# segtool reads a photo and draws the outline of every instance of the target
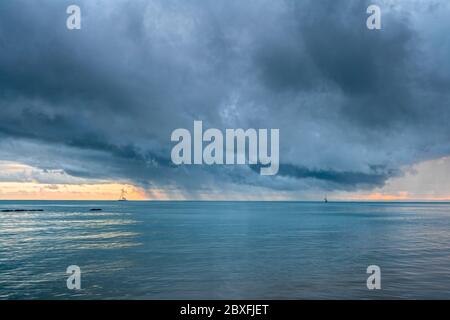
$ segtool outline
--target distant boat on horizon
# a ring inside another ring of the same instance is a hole
[[[121,194],[118,200],[119,201],[128,201],[125,196],[126,192],[125,188],[124,190],[123,188],[121,191]]]
[[[327,203],[328,203],[327,195],[326,197],[325,195],[324,202]]]

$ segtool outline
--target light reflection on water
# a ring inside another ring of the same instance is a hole
[[[0,212],[0,298],[7,299],[57,298],[64,299],[148,298],[152,299],[239,298],[255,299],[342,298],[450,298],[450,204],[387,204],[337,203],[208,202],[12,202],[0,202],[0,209],[44,209],[44,212]],[[366,267],[372,264],[378,264],[382,270],[382,291],[368,291],[366,287]],[[66,267],[75,264],[82,268],[82,291],[69,291],[66,287]],[[102,208],[102,211],[90,211],[90,208]]]

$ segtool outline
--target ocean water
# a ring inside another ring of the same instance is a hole
[[[410,203],[339,203],[283,202],[40,202],[1,201],[0,209],[43,209],[43,212],[0,212],[0,299],[392,299],[396,298],[407,299],[424,298],[450,299],[450,204]],[[368,290],[366,268],[370,265],[378,265],[381,269],[381,290]],[[78,265],[81,269],[81,290],[68,290],[66,268],[71,265]],[[89,211],[100,207],[103,211]]]

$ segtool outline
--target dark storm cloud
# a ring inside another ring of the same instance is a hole
[[[389,177],[398,176],[401,174],[399,171],[386,168],[383,166],[370,166],[369,172],[338,171],[331,169],[316,169],[297,166],[290,164],[283,164],[280,168],[278,175],[291,178],[300,179],[311,179],[316,180],[322,183],[322,187],[329,190],[338,189],[354,190],[359,189],[369,189],[383,186],[385,182]],[[255,172],[259,172],[260,168],[259,166],[251,166],[251,169]]]
[[[326,181],[338,185],[342,185],[355,188],[360,187],[371,187],[382,186],[386,180],[395,173],[391,170],[386,172],[373,172],[369,173],[355,172],[339,172],[331,170],[313,170],[306,168],[297,167],[292,165],[284,165],[279,173],[280,175],[298,178],[311,178]]]
[[[228,182],[240,185],[261,185],[279,190],[296,188],[284,184],[287,177],[312,186],[349,190],[380,186],[403,165],[450,154],[448,139],[450,65],[447,61],[449,50],[441,41],[447,34],[445,26],[433,23],[436,13],[449,8],[445,1],[397,1],[395,5],[382,2],[382,31],[369,31],[365,25],[369,1],[122,1],[7,1],[0,2],[0,138],[5,148],[1,154],[4,158],[20,160],[41,168],[60,169],[77,176],[128,180],[144,185],[180,188],[195,193],[195,189],[220,188]],[[262,178],[249,168],[173,167],[170,162],[170,132],[179,127],[191,129],[194,120],[204,120],[205,126],[221,128],[280,128],[280,176]],[[82,7],[82,30],[69,32],[65,27],[66,6],[74,2]],[[38,147],[17,148],[7,141],[23,141]]]
[[[325,90],[336,90],[349,101],[339,106],[334,105],[343,117],[353,120],[355,125],[384,127],[398,120],[402,121],[416,116],[414,108],[411,104],[411,97],[414,87],[410,84],[417,72],[410,50],[414,49],[416,35],[405,18],[400,16],[391,17],[387,14],[383,16],[384,28],[382,33],[369,30],[365,28],[367,1],[328,1],[322,4],[315,1],[292,1],[292,18],[294,26],[276,38],[269,38],[263,46],[265,50],[258,50],[256,58],[256,69],[261,70],[262,78],[267,87],[275,92],[286,90],[294,92]]]

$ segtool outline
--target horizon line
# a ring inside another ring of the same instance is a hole
[[[124,202],[128,202],[281,202],[296,202],[319,203],[325,203],[323,204],[332,203],[400,203],[450,203],[450,199],[446,200],[425,200],[421,199],[413,200],[414,199],[406,200],[338,200],[330,200],[326,203],[322,200],[227,200],[221,200],[187,199],[182,199],[184,200],[176,199],[172,200],[168,199],[143,199],[141,200],[128,200]],[[92,199],[0,199],[0,202],[8,201],[27,202],[39,201],[54,202],[63,202],[67,201],[80,202],[117,202],[124,203],[118,200]]]

